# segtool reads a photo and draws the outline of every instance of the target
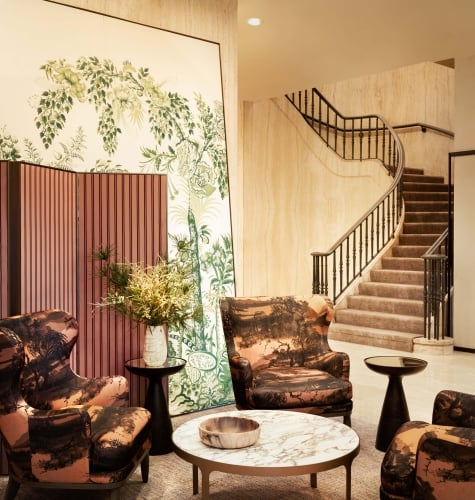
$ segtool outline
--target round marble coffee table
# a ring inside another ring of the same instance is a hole
[[[172,436],[175,452],[179,456],[193,465],[193,494],[198,494],[198,467],[201,471],[202,481],[202,499],[209,499],[209,476],[212,471],[217,471],[254,476],[285,476],[310,474],[311,479],[310,483],[313,488],[317,487],[317,472],[328,470],[344,465],[346,469],[346,499],[351,499],[351,466],[353,459],[359,454],[359,437],[351,428],[333,419],[292,411],[266,410],[244,410],[203,415],[184,423],[175,430]],[[208,447],[201,442],[198,429],[201,421],[220,416],[237,416],[250,418],[259,422],[261,427],[260,437],[254,445],[239,449],[223,449]]]

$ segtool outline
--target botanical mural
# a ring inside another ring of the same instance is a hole
[[[0,100],[0,160],[17,160],[71,170],[108,173],[120,171],[168,174],[169,254],[187,248],[197,286],[197,299],[203,306],[204,318],[178,331],[170,331],[170,354],[188,359],[186,369],[170,379],[170,412],[179,413],[225,404],[233,400],[226,350],[219,317],[219,297],[235,294],[224,120],[218,45],[208,42],[39,0],[0,0],[3,23],[0,40],[5,57]],[[15,39],[15,50],[8,49]]]

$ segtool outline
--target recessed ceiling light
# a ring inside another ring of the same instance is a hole
[[[252,17],[248,19],[247,22],[250,26],[259,26],[262,24],[262,20],[260,18],[254,17]]]

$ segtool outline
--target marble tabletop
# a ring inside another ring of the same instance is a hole
[[[359,437],[351,428],[333,419],[298,412],[273,410],[247,410],[216,413],[195,418],[181,425],[174,431],[172,439],[176,447],[187,454],[207,461],[252,468],[294,467],[323,464],[349,455],[359,448]],[[232,416],[247,417],[258,421],[261,427],[260,437],[254,445],[239,449],[222,449],[209,447],[200,441],[198,429],[201,421],[220,416]]]

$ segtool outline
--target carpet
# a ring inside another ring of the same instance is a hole
[[[317,489],[311,489],[309,476],[267,477],[245,476],[212,472],[210,476],[210,499],[215,500],[302,500],[310,499],[317,500],[345,500],[345,468],[341,466],[335,469],[319,473]],[[200,495],[192,496],[192,466],[171,452],[170,454],[150,457],[150,474],[148,483],[142,483],[139,468],[131,477],[126,485],[121,490],[121,499],[126,500],[132,499],[143,500],[149,499],[160,500],[198,500]],[[379,488],[380,466],[383,454],[374,448],[376,426],[356,419],[352,419],[352,427],[360,436],[360,453],[354,460],[352,466],[352,500],[379,500]],[[66,498],[70,500],[83,499],[87,496],[89,500],[100,500],[108,497],[104,492],[93,492],[37,489],[21,486],[16,499],[21,500],[57,500]],[[233,410],[232,405],[193,414],[176,416],[172,418],[174,428],[187,420],[202,414]],[[7,476],[0,476],[0,496],[3,497],[7,482]]]

